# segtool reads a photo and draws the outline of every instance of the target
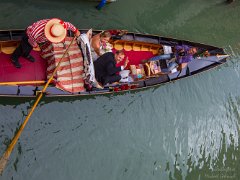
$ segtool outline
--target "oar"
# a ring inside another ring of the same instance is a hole
[[[62,60],[68,52],[70,47],[75,39],[74,37],[71,42],[67,48],[59,62],[56,67],[51,76],[45,85],[43,89],[38,95],[36,100],[28,115],[12,140],[10,144],[7,149],[3,155],[0,160],[0,174],[2,174],[5,167],[8,161],[10,155],[21,134],[28,121],[35,109],[43,95],[46,90],[48,86],[52,80],[58,69],[60,65]]]

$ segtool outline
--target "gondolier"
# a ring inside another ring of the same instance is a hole
[[[80,34],[79,30],[73,25],[71,23],[62,21],[63,20],[56,18],[52,18],[54,19],[46,19],[40,20],[34,23],[26,29],[19,46],[16,49],[13,53],[11,57],[12,62],[16,68],[21,68],[21,65],[18,60],[20,56],[21,56],[30,61],[30,62],[34,62],[35,60],[30,54],[31,50],[34,48],[38,48],[40,44],[44,43],[48,41],[52,42],[53,43],[57,43],[62,42],[65,38],[67,34],[67,30],[69,30],[73,31],[76,36],[79,36]]]

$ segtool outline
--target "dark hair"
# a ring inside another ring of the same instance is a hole
[[[122,50],[118,50],[114,53],[118,55],[121,54],[125,55],[125,53],[123,49]]]

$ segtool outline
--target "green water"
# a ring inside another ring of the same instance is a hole
[[[114,3],[106,5],[101,11],[94,9],[97,3],[93,1],[73,0],[54,0],[50,1],[42,0],[0,0],[0,29],[22,29],[41,18],[58,17],[71,22],[80,28],[109,29],[126,29],[130,31],[153,34],[189,40],[223,47],[231,57],[228,63],[218,68],[202,74],[162,86],[137,92],[117,95],[99,96],[88,98],[79,98],[43,99],[33,114],[20,138],[16,147],[12,153],[6,168],[0,180],[40,180],[44,179],[73,180],[131,180],[194,179],[240,179],[240,152],[239,148],[240,134],[240,42],[239,24],[240,2],[236,0],[232,5],[226,5],[223,0],[130,0],[119,0]],[[0,98],[0,153],[3,154],[10,140],[25,118],[33,103],[31,99],[16,100]]]

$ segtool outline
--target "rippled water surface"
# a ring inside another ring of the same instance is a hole
[[[58,17],[71,22],[80,28],[109,29],[126,29],[130,31],[161,35],[210,44],[222,47],[232,56],[227,63],[215,69],[199,75],[155,88],[151,88],[141,91],[117,95],[99,96],[80,98],[43,99],[33,114],[13,151],[7,166],[0,179],[29,180],[55,179],[62,180],[70,179],[97,180],[123,180],[196,179],[240,179],[240,152],[239,148],[240,134],[240,59],[239,55],[240,49],[239,17],[240,11],[240,2],[236,0],[233,4],[228,5],[222,0],[179,0],[119,0],[114,3],[106,5],[101,11],[95,10],[96,2],[83,0],[40,0],[0,0],[0,29],[22,29],[39,19],[53,17]],[[0,153],[3,154],[10,140],[25,118],[30,108],[33,104],[33,100],[29,99],[20,100],[0,98]]]

